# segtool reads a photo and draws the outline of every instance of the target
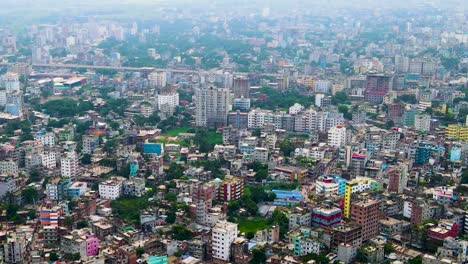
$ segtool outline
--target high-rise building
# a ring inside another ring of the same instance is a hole
[[[70,178],[73,180],[80,174],[79,159],[78,155],[74,152],[68,152],[64,154],[64,155],[61,159],[61,176],[64,177]]]
[[[343,125],[339,125],[335,127],[332,127],[328,132],[328,145],[336,147],[343,147],[346,143],[346,127],[343,126]]]
[[[83,135],[82,140],[82,153],[87,154],[92,154],[94,151],[99,145],[99,137],[95,135]]]
[[[447,126],[445,133],[446,137],[455,139],[456,140],[464,141],[468,141],[468,124],[464,126],[457,124],[451,124]],[[467,122],[468,120],[468,115],[467,117]]]
[[[404,56],[396,55],[395,58],[395,72],[401,73],[405,73],[408,71],[409,65],[409,58]]]
[[[368,178],[360,177],[347,182],[346,183],[344,199],[344,204],[343,211],[344,217],[349,218],[350,218],[351,214],[351,202],[352,194],[355,193],[361,192],[370,188],[370,179]]]
[[[351,214],[350,219],[356,222],[362,226],[362,241],[366,241],[370,239],[379,234],[379,221],[382,217],[382,213],[379,208],[380,202],[372,199],[364,200],[356,202],[351,205]]]
[[[175,92],[170,92],[168,93],[162,93],[157,96],[158,110],[163,111],[161,110],[166,110],[171,112],[175,110],[175,109],[179,104],[179,93]]]
[[[342,217],[342,213],[341,209],[334,207],[318,207],[312,209],[312,226],[329,227],[338,225],[341,221]]]
[[[2,76],[2,77],[1,81],[2,85],[8,93],[9,92],[16,91],[20,91],[20,84],[19,75],[15,73],[11,72],[9,72]]]
[[[11,91],[6,93],[6,99],[5,112],[6,112],[14,116],[18,116],[19,117],[23,116],[23,109],[24,101],[23,94],[19,91]]]
[[[15,63],[11,65],[10,65],[8,70],[10,72],[18,74],[19,76],[23,76],[27,78],[30,74],[31,70],[31,66],[27,63]]]
[[[6,235],[6,241],[2,245],[2,250],[3,256],[2,263],[24,263],[26,257],[28,252],[27,247],[28,242],[25,236],[14,233],[10,233]]]
[[[415,114],[414,125],[415,129],[419,131],[429,132],[431,129],[431,116],[427,114],[417,114],[416,116]]]
[[[166,86],[167,82],[167,76],[166,72],[153,72],[149,74],[148,75],[148,79],[151,87],[154,88],[162,88]]]
[[[244,182],[243,178],[227,175],[223,181],[221,183],[218,189],[218,200],[227,201],[231,201],[240,199],[243,193],[244,189]]]
[[[34,134],[34,139],[37,141],[42,143],[43,145],[54,146],[56,141],[55,140],[55,134],[52,132],[48,132],[44,129],[42,129],[40,130]]]
[[[59,222],[59,220],[64,213],[63,208],[60,206],[52,206],[51,204],[47,204],[40,209],[40,222],[42,226],[58,226]]]
[[[407,169],[404,165],[399,167],[393,168],[389,168],[387,175],[388,175],[388,185],[387,189],[389,193],[390,192],[402,193],[407,184]]]
[[[390,88],[390,82],[391,76],[386,75],[382,74],[377,74],[371,73],[373,74],[368,74],[366,78],[366,92],[365,97],[366,101],[373,103],[381,103],[383,100],[383,98]]]
[[[235,76],[233,80],[233,89],[234,97],[237,98],[242,98],[240,97],[249,98],[250,96],[250,87],[249,80],[247,76]]]
[[[113,177],[99,184],[99,194],[101,198],[110,200],[114,200],[120,197],[123,193],[123,183],[125,179],[126,178],[120,177]]]
[[[228,88],[218,88],[211,86],[207,88],[195,89],[195,122],[197,126],[204,127],[221,127],[227,125],[227,117],[232,108],[233,95]]]
[[[231,245],[237,237],[238,229],[238,224],[232,223],[225,221],[218,221],[215,226],[212,230],[212,254],[213,258],[223,261],[229,261],[231,256],[230,251],[231,253]]]

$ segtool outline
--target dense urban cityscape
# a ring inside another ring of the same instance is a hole
[[[468,263],[468,16],[466,0],[432,1],[300,1],[220,1],[160,0],[97,1],[5,0],[0,12],[0,263],[173,264],[222,263],[252,264],[341,263],[443,264]]]

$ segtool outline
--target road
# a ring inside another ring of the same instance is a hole
[[[32,68],[45,68],[68,69],[77,69],[81,68],[88,69],[103,69],[107,70],[128,71],[162,71],[174,73],[191,74],[199,74],[208,73],[208,71],[198,70],[183,69],[165,68],[143,67],[127,67],[105,66],[88,65],[76,64],[32,64]],[[267,73],[258,73],[259,75],[263,76],[278,77],[282,74]],[[0,65],[5,66],[11,65],[13,63],[0,63]],[[234,72],[234,74],[245,75],[245,72]]]

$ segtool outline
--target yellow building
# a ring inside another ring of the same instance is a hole
[[[304,77],[303,77],[297,81],[298,83],[310,88],[314,88],[315,87],[316,79],[310,76],[306,76]]]
[[[455,124],[450,124],[446,129],[445,134],[447,138],[452,138],[456,140],[464,141],[468,141],[468,126],[464,126]]]
[[[351,202],[352,194],[355,193],[362,192],[368,190],[371,186],[372,179],[364,177],[360,177],[358,178],[357,178],[347,182],[346,184],[344,198],[344,214],[345,218],[349,218],[350,216]]]

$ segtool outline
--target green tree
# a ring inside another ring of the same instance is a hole
[[[266,263],[267,257],[264,248],[258,249],[259,248],[254,248],[252,251],[252,258],[250,262],[252,264],[257,264]]]
[[[28,180],[26,182],[27,184],[40,181],[42,178],[40,174],[37,170],[34,170],[30,172]]]
[[[184,226],[182,225],[174,225],[171,230],[173,239],[181,241],[189,240],[193,238],[193,233]]]
[[[255,181],[258,182],[263,182],[261,181],[267,178],[269,174],[267,169],[262,169],[257,172],[256,171],[255,177]]]
[[[390,129],[394,127],[394,125],[395,125],[393,120],[390,119],[389,118],[385,124],[385,128],[388,129]]]
[[[387,255],[393,252],[395,252],[395,249],[392,243],[390,242],[386,242],[388,243],[385,243],[384,247],[384,251],[385,255]]]
[[[349,104],[348,96],[347,96],[346,92],[342,91],[339,91],[335,93],[335,94],[332,98],[332,103],[336,105],[345,104]]]
[[[284,156],[289,157],[290,157],[292,152],[294,151],[296,147],[292,143],[290,140],[285,140],[281,142],[280,141],[279,148],[280,146],[280,151],[282,152]]]
[[[137,257],[140,258],[145,252],[144,248],[140,247],[137,247],[136,250]]]
[[[88,221],[84,220],[81,220],[77,222],[77,229],[82,229],[88,227],[89,225]]]
[[[32,187],[28,187],[22,191],[22,195],[25,201],[25,202],[29,203],[33,203],[38,200],[38,194],[37,190]]]
[[[420,255],[418,256],[408,260],[408,264],[421,264],[423,263],[422,259],[422,255]]]
[[[170,224],[171,224],[175,223],[176,219],[176,215],[175,212],[171,211],[172,212],[168,212],[167,215],[166,222]]]
[[[83,154],[83,156],[81,158],[81,163],[86,165],[87,164],[91,164],[92,162],[92,158],[91,160],[92,156],[91,155],[86,153],[87,154]]]
[[[56,252],[54,251],[52,251],[49,255],[49,260],[52,262],[54,262],[58,260],[58,256]]]
[[[177,198],[176,194],[172,192],[168,192],[164,197],[164,199],[170,202],[174,202],[178,199]]]
[[[227,214],[230,216],[234,216],[236,215],[238,210],[240,209],[240,205],[238,201],[233,201],[229,202],[229,203],[227,207]]]
[[[165,169],[164,171],[166,175],[166,180],[169,180],[178,179],[184,175],[185,168],[181,165],[175,162],[171,162],[173,163],[170,163],[169,168]]]
[[[108,153],[113,153],[118,146],[119,144],[117,140],[117,139],[113,138],[115,139],[111,139],[106,142],[103,147],[103,150]]]
[[[277,209],[272,213],[272,215],[269,220],[269,223],[272,225],[279,225],[280,229],[280,237],[283,238],[284,238],[287,233],[289,229],[289,220],[285,213]]]

